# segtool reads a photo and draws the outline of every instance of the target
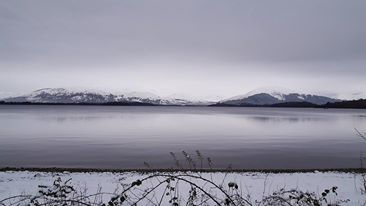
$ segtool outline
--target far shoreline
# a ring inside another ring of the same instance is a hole
[[[140,106],[163,107],[214,107],[212,108],[218,107],[222,107],[227,108],[231,107],[240,108],[301,108],[324,109],[366,109],[366,105],[361,104],[366,104],[366,100],[361,99],[359,100],[355,100],[344,102],[339,102],[344,104],[339,105],[336,103],[328,103],[324,105],[317,105],[305,102],[290,102],[282,103],[271,105],[236,105],[222,104],[200,105],[169,105],[155,104],[136,102],[120,102],[98,103],[47,103],[25,102],[8,102],[0,101],[0,105],[20,105],[43,106]],[[355,102],[360,102],[360,105],[354,106],[348,104],[352,104]]]

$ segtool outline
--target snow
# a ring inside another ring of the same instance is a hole
[[[263,93],[268,94],[278,99],[279,100],[284,100],[284,95],[287,95],[291,93],[295,93],[295,92],[286,88],[274,87],[262,87],[257,89],[256,89],[249,92],[243,95],[239,95],[220,101],[223,102],[233,100],[238,100],[246,98],[254,95]]]
[[[180,104],[185,105],[192,102],[184,99],[165,99],[153,93],[149,92],[142,92],[130,91],[120,92],[113,94],[109,92],[105,92],[96,90],[78,89],[54,88],[44,88],[32,92],[28,94],[20,96],[31,102],[40,102],[49,101],[43,99],[42,94],[48,94],[55,97],[69,96],[79,94],[77,96],[73,96],[71,99],[76,102],[82,102],[88,100],[88,94],[102,95],[106,101],[111,97],[116,101],[129,101],[144,102],[147,100],[157,101],[160,100],[166,104]]]
[[[42,88],[44,89],[40,89],[35,91],[30,94],[30,96],[35,96],[43,93],[47,93],[52,95],[56,95],[61,93],[64,94],[68,93],[68,90],[67,90],[63,88]]]
[[[366,195],[361,192],[362,183],[363,183],[361,174],[333,172],[297,173],[281,173],[277,174],[269,173],[249,173],[200,173],[203,177],[212,178],[214,182],[220,183],[223,181],[227,186],[227,183],[233,181],[238,184],[244,194],[250,194],[252,201],[261,199],[262,197],[270,194],[282,188],[287,189],[294,189],[312,192],[319,194],[324,190],[334,186],[338,187],[338,199],[351,199],[346,205],[362,205],[366,200]],[[141,179],[147,175],[132,172],[120,173],[111,173],[107,172],[101,173],[94,172],[90,173],[58,173],[30,172],[26,171],[20,172],[9,171],[5,172],[0,172],[0,200],[10,196],[22,194],[36,194],[38,189],[37,185],[51,185],[56,178],[60,177],[64,180],[71,178],[72,185],[76,188],[82,189],[87,187],[87,194],[95,194],[99,186],[101,187],[103,192],[114,192],[116,188],[121,187],[121,182],[126,183],[130,183],[138,179]],[[188,191],[188,185],[182,186],[179,191]],[[144,189],[144,184],[142,184],[140,189]],[[183,189],[187,186],[187,190]]]
[[[281,101],[286,101],[286,96],[290,94],[297,94],[298,99],[303,100],[305,100],[306,97],[310,97],[315,95],[313,94],[308,94],[296,92],[296,91],[284,88],[276,87],[263,87],[251,91],[243,95],[239,95],[226,99],[219,101],[222,102],[233,100],[239,100],[258,94],[262,94],[262,93],[271,95],[273,97]],[[326,97],[328,96],[323,96]]]
[[[87,93],[104,95],[108,95],[110,93],[104,91],[87,89],[69,88],[44,88],[42,89],[41,89],[34,91],[27,95],[25,96],[35,96],[45,93],[52,95],[69,95],[77,93]]]
[[[166,96],[162,97],[167,100],[175,100],[175,99],[188,101],[191,102],[198,102],[205,103],[209,104],[213,102],[216,102],[222,99],[222,97],[221,96],[211,95],[197,96],[191,95],[184,93],[176,93]]]
[[[127,92],[129,93],[125,93],[124,96],[128,98],[135,98],[148,99],[155,100],[162,99],[159,96],[149,92]]]
[[[298,97],[296,98],[303,100],[305,100],[304,96],[302,95],[298,95]]]

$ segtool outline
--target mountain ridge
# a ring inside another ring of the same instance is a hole
[[[208,105],[214,103],[209,101],[196,101],[181,99],[173,98],[163,98],[159,96],[149,92],[126,92],[122,94],[114,94],[106,92],[93,91],[85,90],[73,90],[62,88],[42,88],[34,91],[28,94],[12,97],[2,99],[2,101],[10,103],[21,103],[56,104],[105,104],[118,103],[123,104],[132,103],[136,103],[152,105]]]
[[[312,94],[304,94],[293,92],[281,92],[274,90],[269,90],[263,91],[255,90],[243,95],[241,95],[219,101],[205,101],[184,99],[184,96],[174,95],[163,97],[157,95],[149,92],[127,92],[115,94],[108,92],[85,90],[76,90],[61,88],[43,88],[24,95],[23,95],[1,99],[3,103],[9,103],[19,104],[23,103],[30,104],[61,104],[104,105],[160,105],[167,106],[171,105],[184,106],[247,106],[247,107],[258,106],[287,107],[316,107],[320,105],[324,105],[330,103],[335,103],[340,102],[343,100]]]
[[[245,105],[270,105],[283,103],[290,102],[306,102],[311,103],[317,105],[322,105],[328,103],[332,103],[336,102],[341,101],[340,99],[332,98],[324,96],[309,94],[302,94],[294,92],[283,93],[276,91],[267,93],[263,92],[256,93],[250,92],[244,95],[237,96],[218,102],[218,104],[233,105],[238,105],[236,106]]]

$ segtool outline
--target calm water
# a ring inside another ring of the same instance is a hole
[[[215,167],[227,167],[230,163],[233,168],[324,168],[359,167],[361,151],[366,153],[366,142],[355,134],[354,127],[366,131],[366,110],[301,109],[249,108],[174,107],[122,107],[88,106],[21,106],[1,105],[0,110],[0,167],[10,166],[23,167],[66,167],[133,168],[144,167],[144,162],[148,162],[153,167],[166,168],[174,166],[174,162],[169,153],[174,152],[182,159],[181,150],[194,154],[197,149],[205,156],[211,158]]]

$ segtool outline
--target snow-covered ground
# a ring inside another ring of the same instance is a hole
[[[338,186],[338,199],[350,199],[345,205],[363,205],[366,201],[366,194],[362,194],[362,190],[363,178],[361,174],[352,173],[330,172],[300,173],[281,173],[277,174],[267,173],[251,173],[201,173],[202,177],[210,179],[220,185],[224,180],[226,186],[228,182],[236,182],[241,189],[242,193],[250,195],[253,201],[262,199],[262,197],[270,194],[283,188],[287,190],[292,189],[313,192],[320,194],[326,189]],[[64,180],[71,179],[71,183],[76,189],[85,190],[87,187],[86,193],[93,194],[100,188],[103,192],[112,193],[121,188],[121,183],[130,183],[138,179],[141,179],[150,174],[141,174],[132,172],[120,173],[111,173],[107,172],[99,173],[95,172],[89,173],[67,173],[69,172],[60,173],[30,172],[26,171],[22,172],[9,171],[5,172],[0,172],[0,200],[12,196],[23,194],[36,194],[39,189],[37,185],[51,185],[56,178],[60,177]],[[144,187],[143,183],[140,187]]]

